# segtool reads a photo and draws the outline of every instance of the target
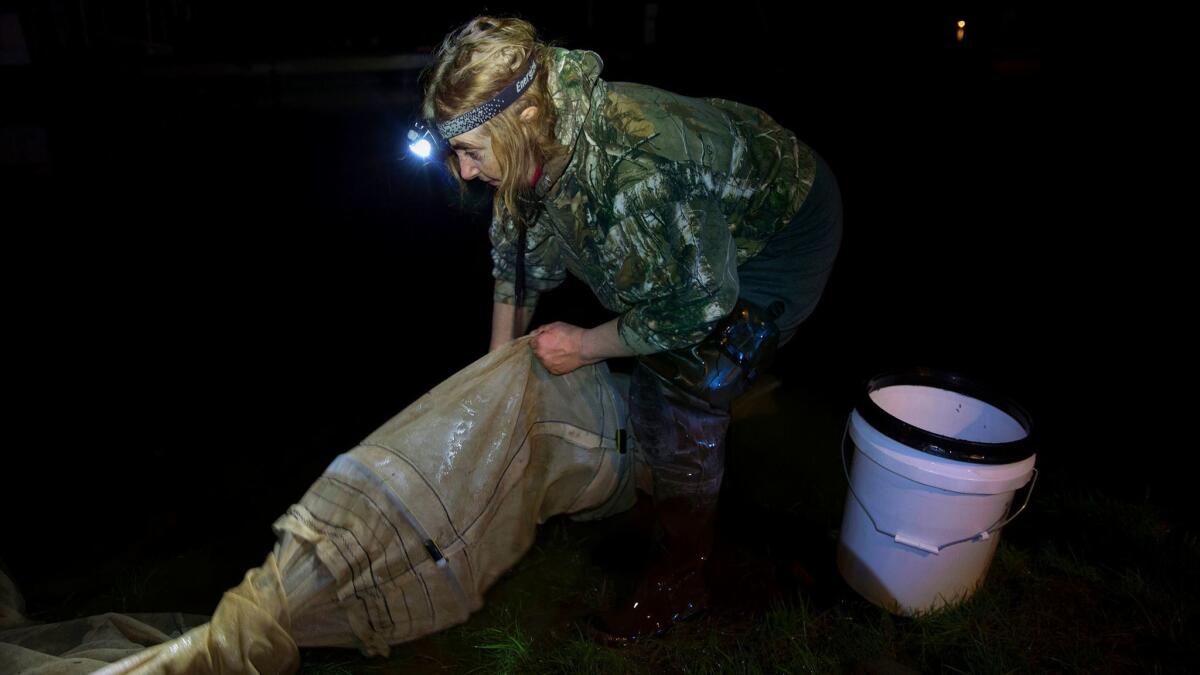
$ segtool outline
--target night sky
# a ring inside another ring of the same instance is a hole
[[[417,69],[365,69],[383,58],[428,53],[447,31],[481,11],[524,16],[561,45],[600,52],[608,80],[643,82],[688,95],[731,99],[763,108],[827,158],[842,185],[846,222],[842,252],[822,305],[778,363],[778,376],[851,410],[865,379],[887,368],[922,365],[968,374],[1009,393],[1034,413],[1042,465],[1113,490],[1161,492],[1171,479],[1146,469],[1119,471],[1106,459],[1121,440],[1080,352],[1090,331],[1077,322],[1082,285],[1065,264],[1079,225],[1061,219],[1053,135],[1063,92],[1048,84],[1042,60],[1053,29],[1036,3],[946,3],[911,13],[742,2],[701,11],[695,2],[445,4],[441,9],[404,3],[243,6],[239,3],[159,3],[81,16],[75,3],[3,3],[0,12],[21,17],[26,63],[8,43],[0,73],[0,125],[6,131],[2,171],[8,408],[4,458],[4,561],[28,578],[131,549],[186,551],[188,540],[230,538],[249,567],[259,563],[273,541],[269,526],[333,459],[419,395],[486,352],[491,310],[487,193],[480,189],[463,202],[434,175],[401,160],[401,134],[415,112]],[[611,318],[577,281],[547,297],[534,322],[565,320],[590,327]],[[968,22],[962,43],[954,35],[958,19]]]

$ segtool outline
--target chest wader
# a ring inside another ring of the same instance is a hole
[[[630,423],[645,461],[651,466],[656,517],[663,534],[663,550],[630,600],[598,618],[599,628],[607,641],[623,642],[661,633],[675,622],[704,610],[708,599],[702,571],[712,546],[712,523],[724,470],[724,455],[732,401],[742,394],[768,366],[777,347],[789,341],[816,306],[829,278],[841,242],[842,208],[838,183],[823,158],[813,153],[817,168],[812,188],[800,211],[758,254],[738,267],[740,298],[730,315],[723,319],[705,340],[691,347],[639,357],[631,377],[629,403]]]
[[[712,547],[712,525],[723,475],[726,437],[731,418],[730,406],[768,365],[780,340],[773,314],[745,301],[739,301],[730,315],[721,321],[707,339],[687,348],[639,357],[630,380],[630,421],[644,458],[652,470],[655,511],[662,536],[662,552],[656,556],[634,596],[607,614],[598,617],[600,629],[608,641],[620,643],[663,632],[673,624],[705,609],[709,603],[702,573]]]
[[[691,347],[639,357],[631,377],[629,403],[630,422],[642,456],[651,469],[656,516],[663,535],[663,553],[654,561],[634,596],[611,611],[597,617],[602,637],[609,642],[624,642],[663,632],[673,624],[706,608],[708,599],[702,571],[712,547],[712,523],[723,475],[726,437],[731,418],[730,406],[768,366],[777,347],[788,342],[815,308],[830,276],[841,241],[842,207],[838,183],[823,158],[814,153],[816,172],[810,193],[791,223],[771,238],[759,253],[738,267],[740,300],[704,341]]]
[[[777,314],[740,299],[730,314],[718,324],[705,340],[686,348],[639,357],[631,379],[631,419],[635,432],[653,472],[655,501],[682,499],[692,502],[696,517],[706,515],[712,509],[722,480],[724,463],[724,438],[729,425],[731,403],[753,383],[761,371],[768,367],[778,345],[779,331],[773,320]]]

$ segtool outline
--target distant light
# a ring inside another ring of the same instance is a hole
[[[422,138],[409,146],[410,151],[422,159],[428,159],[432,153],[432,144],[426,139]]]
[[[959,20],[957,23],[958,28],[962,29],[965,28],[966,23],[965,20]]]
[[[962,43],[965,38],[965,32],[966,20],[958,20],[957,25],[956,38],[957,42]]]

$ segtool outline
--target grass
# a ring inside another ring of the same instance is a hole
[[[985,583],[971,598],[946,610],[915,618],[896,617],[866,602],[841,582],[832,564],[845,490],[839,459],[829,453],[788,453],[748,458],[753,449],[836,444],[842,430],[839,414],[810,409],[809,431],[799,436],[772,414],[744,421],[736,431],[727,480],[726,520],[722,523],[727,560],[719,572],[747,598],[728,594],[709,613],[677,627],[662,638],[623,648],[601,647],[587,635],[587,616],[602,606],[633,567],[615,568],[606,554],[624,526],[620,516],[603,523],[577,523],[555,518],[542,527],[535,549],[489,593],[487,607],[465,624],[418,642],[395,647],[391,658],[361,661],[376,672],[613,673],[850,673],[1200,672],[1200,537],[1151,503],[1122,499],[1069,482],[1046,470],[1028,512],[1005,530]],[[813,490],[787,489],[768,476],[781,473],[805,477]],[[795,533],[788,541],[764,534],[781,531]],[[421,670],[421,655],[438,655]],[[756,591],[749,580],[765,580]]]
[[[536,548],[489,595],[487,610],[437,639],[476,645],[482,636],[497,649],[484,658],[466,651],[439,671],[520,671],[524,673],[932,673],[1187,673],[1200,670],[1200,538],[1150,503],[1121,500],[1046,472],[1030,510],[1006,529],[984,585],[972,597],[954,607],[915,619],[893,616],[858,597],[837,577],[832,561],[845,487],[839,459],[829,453],[783,453],[765,458],[747,458],[753,448],[836,447],[843,423],[838,413],[811,408],[806,436],[782,427],[774,414],[742,420],[734,438],[725,508],[735,513],[722,524],[731,559],[722,571],[738,577],[783,579],[747,603],[726,597],[707,614],[675,628],[663,638],[621,649],[600,646],[587,636],[587,615],[606,602],[601,587],[615,574],[596,562],[620,524],[580,524],[557,518],[542,527]],[[400,672],[408,654],[426,649],[421,642],[398,646],[383,670]],[[770,473],[805,477],[812,489],[796,491],[767,478]],[[794,541],[781,543],[763,532],[794,531]],[[787,574],[799,564],[803,574]]]
[[[475,669],[481,672],[494,673],[498,675],[507,675],[523,672],[530,657],[532,641],[515,621],[511,626],[495,626],[482,629],[474,641],[478,641],[473,646],[484,653],[483,662]]]
[[[629,540],[627,514],[592,524],[554,518],[541,527],[534,549],[489,592],[486,606],[463,625],[395,648],[388,658],[365,658],[350,650],[303,649],[301,672],[322,675],[349,673],[836,673],[1014,673],[1037,672],[1120,673],[1200,673],[1200,537],[1193,526],[1151,502],[1117,496],[1076,483],[1048,468],[1044,470],[1029,510],[1005,529],[985,583],[971,598],[949,609],[917,618],[896,617],[866,602],[843,583],[832,564],[846,487],[839,458],[828,450],[839,442],[845,415],[780,391],[775,408],[741,419],[731,442],[717,556],[714,560],[714,609],[661,637],[625,648],[603,647],[589,637],[587,617],[612,601],[637,573],[639,542]],[[227,587],[229,561],[202,551],[165,560],[146,559],[106,575],[110,585],[101,597],[62,600],[80,613],[185,609],[209,586]],[[778,412],[804,410],[802,424]],[[791,483],[778,480],[779,475],[799,477]]]

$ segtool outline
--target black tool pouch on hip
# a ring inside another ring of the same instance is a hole
[[[779,330],[773,320],[779,313],[765,310],[750,302],[739,299],[730,314],[718,322],[711,334],[698,344],[685,348],[641,356],[641,361],[654,372],[669,383],[705,400],[715,407],[727,409],[734,399],[746,390],[761,372],[769,366],[778,345]]]

